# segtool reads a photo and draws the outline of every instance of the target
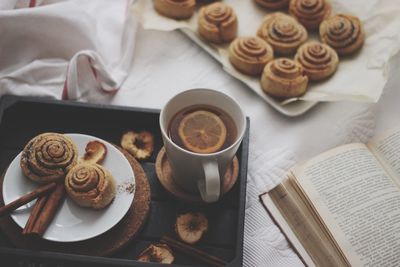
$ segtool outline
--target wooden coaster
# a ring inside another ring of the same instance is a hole
[[[22,235],[22,230],[13,220],[10,216],[3,216],[0,220],[0,227],[2,231],[15,246],[19,248],[46,251],[52,251],[66,253],[80,254],[94,256],[109,256],[121,249],[136,236],[141,229],[148,216],[150,208],[150,195],[151,197],[150,186],[146,174],[141,166],[129,153],[122,149],[117,147],[125,156],[131,165],[135,175],[136,189],[133,202],[127,213],[117,225],[101,235],[88,240],[76,242],[65,243],[49,241],[36,236],[26,236]],[[4,174],[0,181],[0,205],[4,205],[2,194],[2,189]]]
[[[156,163],[156,170],[157,176],[160,182],[165,189],[173,196],[183,201],[195,203],[204,203],[200,195],[187,192],[177,185],[172,176],[171,168],[169,163],[165,151],[164,146],[160,151],[157,156]],[[231,190],[237,180],[239,172],[239,162],[236,156],[235,156],[232,163],[228,169],[225,174],[222,186],[221,191],[222,196]]]

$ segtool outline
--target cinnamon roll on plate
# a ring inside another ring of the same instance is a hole
[[[322,21],[330,16],[332,12],[332,7],[329,0],[291,0],[289,7],[289,14],[294,17],[303,25],[309,30],[318,30],[319,26]]]
[[[339,61],[336,51],[327,45],[316,41],[311,41],[302,45],[298,50],[295,56],[295,60],[303,66],[304,72],[312,81],[316,81],[324,79],[332,75],[336,71]]]
[[[65,187],[68,194],[79,206],[97,209],[101,209],[109,205],[116,195],[116,183],[114,178],[108,170],[98,164],[88,163],[80,163],[69,171],[65,179]]]
[[[282,55],[291,55],[295,53],[298,47],[306,41],[308,37],[308,34],[305,28],[297,21],[292,17],[280,12],[276,12],[265,16],[261,25],[258,30],[257,35],[268,43],[273,47],[275,53]]]
[[[236,15],[232,7],[220,2],[216,2],[205,6],[200,9],[198,19],[198,31],[201,37],[210,42],[218,44],[230,42],[236,37],[238,28],[238,23]]]
[[[275,10],[281,9],[287,7],[290,0],[255,0],[256,3],[263,7],[264,7],[268,9]]]
[[[304,70],[302,66],[297,62],[287,58],[279,58],[268,63],[264,68],[261,80],[261,86],[264,92],[272,96],[279,98],[284,98],[297,97],[302,95],[306,92],[308,83],[308,77],[304,74]]]
[[[78,154],[77,147],[69,137],[65,135],[56,133],[45,133],[37,136],[30,140],[23,150],[21,156],[20,166],[25,176],[35,182],[43,184],[61,180],[65,177],[69,170],[73,168],[77,164],[78,158]]]
[[[229,50],[229,59],[232,65],[239,71],[245,74],[257,76],[257,75],[261,74],[264,67],[268,62],[272,60],[274,56],[272,47],[265,41],[258,37],[243,37],[237,38],[231,43]]]
[[[154,0],[154,7],[157,12],[164,16],[174,19],[186,19],[190,18],[193,14],[195,10],[196,2],[196,0]]]
[[[364,42],[365,38],[365,34],[363,26],[361,21],[357,17],[350,15],[342,14],[338,14],[323,21],[320,26],[320,37],[322,41],[331,47],[336,50],[339,55],[349,55],[354,53],[359,50],[362,46]]]

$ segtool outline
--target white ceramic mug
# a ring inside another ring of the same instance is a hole
[[[205,202],[214,202],[219,199],[221,192],[221,186],[226,170],[230,165],[237,151],[245,133],[246,125],[246,120],[242,110],[237,102],[228,96],[218,91],[207,89],[193,89],[183,92],[173,97],[163,108],[160,115],[160,126],[163,140],[168,160],[171,166],[173,179],[181,188],[188,192],[199,193]],[[237,129],[237,136],[235,141],[228,147],[220,151],[214,153],[206,154],[195,153],[180,147],[171,140],[168,135],[168,127],[171,120],[175,114],[185,108],[194,105],[207,105],[217,107],[227,113],[233,120]]]

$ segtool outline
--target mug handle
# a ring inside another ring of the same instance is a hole
[[[198,187],[201,197],[204,201],[208,203],[215,202],[219,199],[220,193],[220,178],[217,159],[212,159],[210,160],[206,160],[202,161],[202,163],[204,174],[204,179],[200,179],[197,183]]]

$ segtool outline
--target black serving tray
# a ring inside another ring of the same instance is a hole
[[[139,254],[143,250],[151,243],[158,242],[163,234],[175,237],[173,226],[177,215],[189,211],[202,211],[206,213],[209,219],[209,230],[196,246],[228,262],[228,266],[242,266],[247,169],[249,141],[249,121],[247,117],[247,129],[242,143],[237,153],[240,164],[239,179],[231,191],[224,196],[222,200],[215,204],[193,205],[179,201],[171,197],[160,184],[155,174],[155,159],[162,146],[162,141],[159,126],[159,110],[155,110],[117,106],[91,104],[38,98],[11,96],[3,96],[0,101],[0,170],[2,174],[11,161],[22,149],[29,140],[36,135],[43,132],[78,133],[93,135],[118,145],[122,134],[127,129],[138,130],[147,129],[155,135],[155,148],[152,156],[148,161],[140,162],[148,177],[151,188],[151,206],[148,218],[139,235],[122,250],[111,257],[95,257],[87,255],[81,255],[19,249],[13,246],[0,230],[0,266],[33,267],[64,266],[160,266],[154,263],[142,263],[135,260]],[[172,266],[202,266],[199,262],[175,252],[175,262]]]

